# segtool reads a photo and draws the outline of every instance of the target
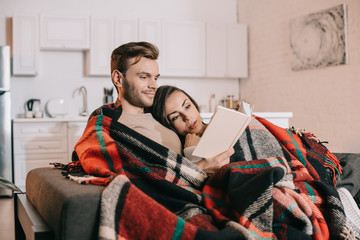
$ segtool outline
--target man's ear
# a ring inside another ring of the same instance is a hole
[[[117,70],[114,70],[112,73],[112,80],[113,84],[117,87],[122,87],[124,79],[123,75],[122,74],[122,73]]]

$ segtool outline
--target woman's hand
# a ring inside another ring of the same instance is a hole
[[[199,135],[193,134],[187,134],[185,138],[184,148],[186,148],[192,146],[196,146],[201,138],[202,137],[197,136]]]
[[[234,153],[234,149],[232,148],[212,158],[203,159],[196,163],[194,163],[206,173],[209,175],[213,174],[217,170],[221,168],[223,166],[229,163],[230,163],[230,158]]]

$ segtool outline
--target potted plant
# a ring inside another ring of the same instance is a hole
[[[9,181],[1,177],[0,178],[0,187],[1,187],[12,190],[13,191],[23,193],[16,185]]]

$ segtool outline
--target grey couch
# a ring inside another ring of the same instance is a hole
[[[16,197],[16,239],[24,239],[25,236],[30,239],[47,239],[80,240],[97,239],[98,224],[100,209],[100,202],[103,186],[87,185],[82,185],[67,179],[61,174],[62,170],[50,168],[34,169],[28,173],[26,181],[26,195]],[[360,186],[360,181],[353,180],[359,178],[360,174],[353,174],[356,168],[360,170],[360,154],[337,153],[336,155],[340,160],[344,168],[343,178],[339,183],[342,187],[346,187],[355,196]],[[38,216],[31,219],[31,215]]]

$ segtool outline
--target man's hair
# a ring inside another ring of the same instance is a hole
[[[176,129],[172,127],[168,118],[166,115],[165,110],[165,105],[166,101],[171,94],[176,91],[179,91],[185,94],[189,99],[195,106],[198,111],[200,112],[199,107],[195,100],[188,94],[185,91],[174,86],[166,85],[164,85],[159,87],[156,91],[152,107],[150,107],[150,111],[155,119],[163,125],[168,128],[178,133]],[[182,141],[181,137],[180,138]]]
[[[138,63],[142,57],[148,58],[153,60],[157,60],[159,53],[158,48],[154,45],[150,43],[146,42],[130,42],[120,46],[113,51],[111,57],[111,75],[114,70],[117,70],[122,73],[125,78],[127,70],[130,66],[130,59],[135,58],[135,62],[131,65]]]

